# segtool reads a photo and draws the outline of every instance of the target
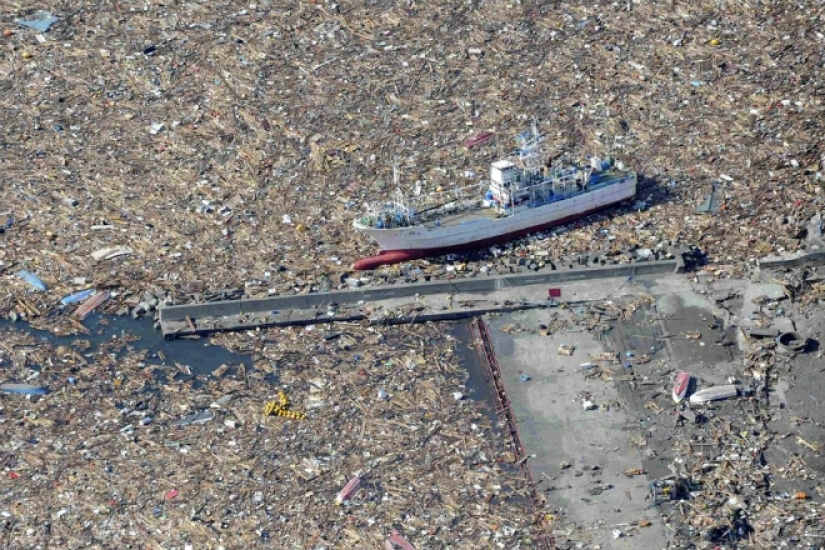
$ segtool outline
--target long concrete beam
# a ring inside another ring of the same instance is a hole
[[[318,293],[232,300],[159,307],[160,323],[203,317],[217,318],[228,316],[287,310],[303,310],[322,307],[332,304],[351,304],[396,298],[442,294],[482,293],[529,285],[550,284],[583,280],[663,274],[671,273],[684,268],[684,261],[674,260],[647,261],[606,266],[574,268],[496,276],[480,276],[472,278],[370,287]]]
[[[797,267],[821,265],[825,264],[825,250],[811,250],[813,251],[804,252],[791,256],[786,257],[776,256],[770,256],[759,260],[759,268],[793,268]]]
[[[246,331],[257,328],[279,327],[312,325],[317,323],[366,322],[373,325],[391,325],[451,321],[465,319],[495,313],[503,313],[535,309],[541,309],[559,306],[549,303],[520,303],[494,305],[444,311],[412,312],[396,316],[380,316],[372,317],[366,314],[345,312],[339,315],[320,317],[307,310],[292,311],[282,314],[257,317],[251,314],[247,320],[236,317],[229,317],[216,320],[212,318],[193,320],[191,325],[184,321],[169,321],[161,322],[161,329],[166,340],[196,336],[205,336],[219,332]]]

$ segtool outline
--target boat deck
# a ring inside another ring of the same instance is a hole
[[[479,220],[494,220],[505,217],[493,208],[477,203],[473,206],[468,200],[463,209],[459,209],[452,213],[442,214],[434,213],[422,224],[431,229],[437,228],[436,221],[443,227],[451,227]],[[604,172],[596,177],[592,178],[587,190],[580,191],[542,201],[536,201],[530,204],[523,203],[516,206],[516,212],[523,209],[540,207],[546,205],[571,199],[575,197],[593,192],[627,180],[633,176],[632,174],[609,172]]]
[[[441,227],[448,227],[479,220],[493,220],[501,217],[493,208],[481,206],[458,211],[454,213],[445,215],[439,219]],[[428,221],[425,225],[431,228],[435,227],[435,221]]]

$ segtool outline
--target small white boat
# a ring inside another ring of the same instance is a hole
[[[738,390],[737,385],[729,385],[715,386],[698,391],[689,398],[690,403],[695,404],[705,403],[711,401],[727,399],[738,396]]]

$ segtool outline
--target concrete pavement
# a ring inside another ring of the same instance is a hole
[[[547,311],[530,311],[504,316],[490,321],[490,330],[509,395],[519,422],[518,427],[528,454],[535,455],[529,462],[535,480],[551,507],[585,529],[590,544],[616,550],[657,549],[666,547],[667,537],[657,511],[646,498],[649,486],[644,475],[626,476],[624,471],[643,468],[637,448],[632,447],[626,428],[628,419],[613,384],[599,379],[586,379],[579,368],[590,356],[603,350],[602,344],[589,332],[569,332],[544,336],[525,332],[507,333],[501,330],[504,325],[515,323],[525,327],[536,327],[548,319]],[[575,346],[573,356],[558,355],[561,344]],[[598,409],[585,411],[581,400],[586,394]],[[632,522],[650,522],[648,527],[632,528],[627,525]],[[527,382],[521,381],[521,374],[531,377]],[[559,466],[564,462],[569,463],[570,467]]]

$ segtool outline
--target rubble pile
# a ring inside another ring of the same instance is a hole
[[[508,452],[478,402],[454,397],[466,394],[464,370],[457,365],[454,339],[433,325],[381,330],[356,326],[320,327],[218,335],[215,343],[253,356],[253,369],[236,366],[198,374],[197,365],[171,365],[159,357],[129,351],[129,339],[116,339],[89,353],[80,344],[55,348],[12,331],[3,333],[0,358],[5,374],[45,389],[45,395],[21,395],[2,390],[2,421],[6,438],[2,448],[4,506],[0,512],[17,545],[29,548],[52,546],[72,548],[106,541],[124,548],[175,547],[382,548],[394,528],[418,548],[467,545],[509,548],[531,544],[533,521],[525,511],[526,487],[511,465],[502,459]],[[335,497],[355,475],[360,479],[359,488],[338,507]],[[268,402],[286,403],[283,408],[304,413],[287,417],[264,414]]]
[[[760,257],[822,250],[822,188],[825,169],[821,6],[811,2],[637,1],[607,3],[486,0],[475,2],[253,2],[109,4],[81,0],[69,9],[16,4],[0,16],[0,317],[78,338],[65,346],[0,326],[3,527],[8,539],[25,548],[113,545],[124,548],[385,548],[530,547],[539,536],[523,480],[480,404],[467,399],[454,341],[430,323],[389,329],[348,324],[221,334],[211,342],[254,357],[253,367],[226,365],[211,372],[134,350],[127,333],[90,348],[89,315],[150,316],[166,304],[331,291],[352,287],[671,259],[691,250],[704,265],[688,276],[696,285],[751,276]],[[800,417],[798,430],[778,427],[772,393],[796,374],[783,349],[795,354],[805,333],[784,325],[776,343],[745,341],[756,353],[736,376],[766,384],[730,401],[700,405],[707,422],[680,421],[672,478],[663,480],[677,542],[695,546],[822,547],[818,484],[818,421]],[[611,154],[640,175],[635,199],[561,227],[487,249],[353,273],[352,261],[378,251],[351,223],[369,204],[395,193],[394,167],[402,195],[435,193],[457,185],[483,187],[490,163],[513,152],[514,138],[536,121],[545,138],[547,160]],[[822,271],[805,268],[788,275],[779,289],[793,306],[766,297],[769,306],[749,315],[749,328],[770,330],[789,308],[823,305]],[[617,322],[628,322],[656,301],[644,294],[637,301],[572,307],[572,321],[555,316],[536,330],[549,338],[572,327],[601,331]],[[636,353],[593,356],[588,378],[650,387],[635,369],[658,372],[654,386],[672,374],[652,357],[667,341]],[[667,336],[715,349],[733,341],[708,338],[705,326]],[[665,392],[644,400],[657,418],[674,410]],[[558,357],[589,358],[573,345]],[[730,295],[719,306],[732,309],[742,297]]]
[[[4,179],[0,218],[0,264],[7,295],[19,295],[28,285],[11,274],[24,267],[39,277],[53,297],[67,289],[118,287],[121,299],[154,283],[179,298],[237,288],[251,295],[320,291],[342,285],[354,260],[377,251],[366,237],[355,235],[351,224],[367,204],[393,192],[393,165],[399,165],[401,191],[409,195],[418,184],[424,193],[483,180],[492,161],[512,151],[515,137],[536,119],[547,138],[548,158],[610,153],[641,174],[638,199],[537,237],[468,257],[458,275],[477,275],[495,269],[511,269],[510,259],[528,259],[518,270],[588,254],[609,262],[672,253],[669,248],[698,245],[714,265],[746,267],[762,255],[787,253],[814,245],[806,240],[821,205],[823,90],[821,11],[803,3],[735,4],[712,1],[536,4],[498,0],[469,5],[448,2],[408,2],[376,9],[359,3],[301,2],[276,5],[268,1],[258,3],[100,8],[89,1],[68,12],[41,13],[21,7],[1,18],[0,84],[6,104],[0,164]],[[400,279],[396,268],[384,268],[378,278]],[[452,276],[437,268],[426,270],[434,276]]]

